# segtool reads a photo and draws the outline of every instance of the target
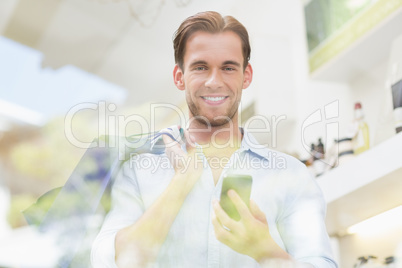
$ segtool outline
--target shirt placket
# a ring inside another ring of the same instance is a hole
[[[214,227],[212,223],[213,208],[212,203],[213,199],[219,200],[220,196],[220,191],[222,182],[222,178],[225,173],[229,170],[233,164],[234,159],[236,159],[235,154],[241,154],[242,150],[240,149],[234,153],[231,157],[229,161],[222,171],[221,175],[216,185],[213,185],[214,189],[211,197],[210,204],[210,211],[209,215],[210,215],[208,230],[208,268],[217,268],[221,266],[220,261],[222,252],[221,251],[221,245],[215,236]],[[208,165],[207,173],[208,171],[211,178],[212,176],[212,172],[209,166],[207,161],[204,155],[204,164]]]
[[[213,180],[209,179],[213,177],[211,169],[205,156],[202,152],[202,148],[196,148],[198,153],[199,153],[203,160],[204,167],[208,167],[204,171],[207,178],[206,183],[208,183],[208,188],[213,189],[211,197],[210,195],[209,206],[208,232],[207,255],[207,268],[214,268],[219,267],[220,254],[219,247],[219,243],[215,236],[213,227],[212,222],[212,214],[213,212],[212,201],[216,196],[216,188],[214,184],[213,185]]]

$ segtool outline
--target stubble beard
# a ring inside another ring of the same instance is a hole
[[[208,126],[215,127],[221,127],[226,125],[230,123],[237,114],[238,109],[239,105],[239,102],[236,102],[230,109],[228,113],[221,115],[215,116],[214,118],[210,119],[203,115],[199,112],[199,108],[195,105],[195,103],[190,100],[186,100],[189,108],[190,113],[197,122],[205,126],[210,127]]]

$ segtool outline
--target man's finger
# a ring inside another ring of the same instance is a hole
[[[165,145],[167,148],[179,146],[180,147],[179,143],[173,139],[168,135],[164,134],[161,135]]]
[[[228,195],[231,200],[236,208],[242,219],[246,219],[252,217],[250,210],[241,198],[237,193],[237,192],[231,189],[231,190],[228,191]]]
[[[223,210],[218,201],[215,200],[213,203],[213,206],[215,214],[221,224],[229,229],[233,231],[235,231],[237,226],[237,221],[234,220],[230,218],[224,210]]]
[[[265,223],[266,222],[267,222],[265,214],[261,210],[258,206],[254,200],[250,200],[250,210],[253,216],[260,221]]]
[[[223,227],[219,220],[214,213],[212,217],[212,223],[213,225],[216,238],[221,242],[227,245],[229,245],[232,236],[231,232]]]
[[[179,143],[174,140],[168,135],[163,134],[162,137],[166,147],[165,148],[165,152],[170,162],[176,171],[177,170],[182,170],[184,167],[184,161],[186,158],[186,154],[181,147]]]

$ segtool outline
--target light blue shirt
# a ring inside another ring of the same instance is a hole
[[[324,221],[326,206],[321,191],[305,166],[298,160],[288,155],[261,146],[251,134],[243,130],[242,147],[231,156],[215,186],[211,169],[205,156],[201,153],[204,169],[201,177],[187,197],[176,218],[160,251],[154,267],[261,267],[258,263],[250,257],[236,252],[216,239],[211,219],[213,211],[212,200],[220,198],[223,174],[230,172],[251,175],[253,179],[251,197],[265,214],[269,225],[270,234],[278,245],[299,261],[309,263],[318,268],[337,267],[333,260],[329,240]],[[133,157],[123,165],[122,169],[116,178],[112,190],[112,207],[92,247],[91,261],[94,268],[116,267],[114,242],[116,233],[121,229],[136,222],[166,188],[174,175],[174,170],[165,154],[144,153]]]

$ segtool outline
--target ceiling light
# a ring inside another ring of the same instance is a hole
[[[397,207],[377,215],[370,218],[354,225],[350,226],[347,230],[347,234],[367,234],[374,235],[379,233],[383,231],[388,231],[393,228],[402,226],[402,205]]]

